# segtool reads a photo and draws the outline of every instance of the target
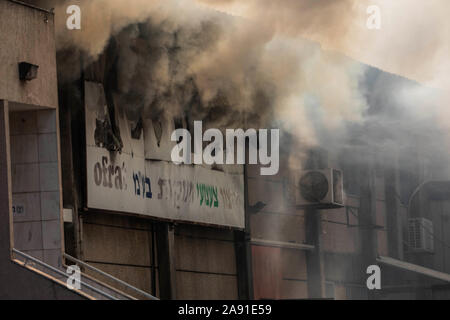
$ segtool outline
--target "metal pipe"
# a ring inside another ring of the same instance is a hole
[[[17,254],[23,257],[49,269],[67,278],[69,277],[68,274],[35,258],[29,255],[14,248],[13,247],[12,251]],[[93,291],[98,293],[112,300],[119,300],[119,299],[108,294],[80,280],[80,284],[81,284]],[[25,260],[25,264],[26,266],[26,262]]]
[[[96,272],[104,276],[121,284],[130,289],[131,289],[152,300],[159,300],[159,299],[149,294],[148,293],[133,286],[128,283],[121,280],[107,273],[88,264],[69,255],[65,253],[63,253],[64,257],[83,266]]]
[[[409,271],[417,273],[424,275],[447,282],[450,282],[450,274],[421,266],[419,265],[410,263],[405,261],[399,260],[390,257],[380,256],[376,260],[381,263],[384,264],[399,268],[400,269]]]
[[[252,240],[251,238],[251,244],[255,245],[266,246],[277,247],[294,249],[311,251],[315,249],[314,245],[295,243],[285,242],[266,240],[253,238]]]

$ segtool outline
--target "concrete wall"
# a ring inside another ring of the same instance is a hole
[[[56,110],[37,110],[14,112],[10,112],[10,134],[12,181],[12,202],[14,225],[14,247],[39,259],[53,266],[61,266],[61,252],[62,248],[60,210],[60,193],[58,171],[58,151],[56,131]]]
[[[358,228],[354,226],[358,225],[357,213],[357,209],[348,209],[344,207],[344,208],[329,210],[323,210],[322,215],[322,235],[324,247],[324,251],[348,254],[350,253],[354,254],[360,251]]]
[[[8,100],[14,102],[56,108],[58,104],[57,91],[56,60],[56,54],[54,34],[54,19],[53,14],[12,1],[0,1],[0,11],[2,15],[0,22],[0,99]],[[26,81],[19,81],[18,63],[24,61],[28,62],[39,66],[37,79]]]
[[[16,242],[16,248],[23,250],[38,258],[56,266],[60,265],[61,240],[59,186],[58,143],[57,104],[58,106],[53,15],[43,10],[31,7],[15,1],[0,0],[0,10],[2,17],[0,21],[0,186],[0,299],[83,299],[83,296],[68,290],[65,284],[28,266],[23,266],[17,260],[13,260],[12,249]],[[38,78],[27,82],[19,79],[18,63],[24,61],[39,65]],[[15,211],[13,216],[13,204]]]
[[[13,223],[12,206],[12,194],[10,150],[9,131],[9,115],[7,102],[0,100],[0,206],[0,299],[85,299],[76,293],[69,290],[62,284],[50,279],[17,264],[11,260],[12,227]]]
[[[10,140],[11,148],[12,192],[12,206],[14,213],[14,240],[17,248],[55,266],[61,266],[62,235],[60,217],[59,138],[57,118],[58,97],[57,93],[56,54],[54,34],[54,18],[52,14],[44,10],[29,6],[19,2],[0,0],[0,11],[2,15],[0,22],[0,99],[8,100],[8,109],[10,113]],[[18,64],[23,61],[31,63],[39,66],[37,78],[29,81],[20,81]]]

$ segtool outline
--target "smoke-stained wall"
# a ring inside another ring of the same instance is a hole
[[[8,1],[1,1],[0,6],[1,12],[8,12],[0,22],[0,33],[2,44],[2,50],[0,50],[0,72],[2,76],[0,80],[0,98],[19,103],[56,108],[58,106],[56,68],[55,52],[56,48],[55,39],[53,35],[54,25],[54,15],[44,10],[40,10]],[[27,62],[38,66],[38,77],[32,81],[25,83],[19,80],[19,62]],[[18,30],[18,32],[10,32],[10,30]]]

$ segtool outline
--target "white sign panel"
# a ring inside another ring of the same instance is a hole
[[[124,117],[119,116],[118,119],[123,146],[122,152],[111,152],[97,144],[95,137],[97,127],[104,117],[106,109],[103,88],[100,84],[85,82],[86,110],[86,126],[87,188],[87,204],[89,208],[132,213],[167,219],[243,228],[245,224],[244,219],[244,198],[243,173],[227,173],[195,165],[178,165],[166,160],[153,160],[145,159],[144,140],[144,134],[138,139],[132,139],[130,125]]]

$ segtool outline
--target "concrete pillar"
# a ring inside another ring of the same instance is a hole
[[[325,284],[324,259],[322,250],[321,231],[321,218],[320,211],[316,209],[305,209],[305,215],[306,243],[314,245],[316,249],[306,252],[307,275],[308,277],[307,283],[308,291],[308,297],[311,299],[316,299],[325,298]]]
[[[308,297],[311,299],[316,299],[325,298],[326,295],[325,288],[324,256],[323,256],[321,236],[321,217],[320,210],[310,208],[305,210],[305,238],[307,244],[315,245],[315,250],[306,252],[307,277]],[[324,150],[315,149],[310,151],[305,168],[307,170],[319,169],[326,168],[328,164],[327,155]]]
[[[248,166],[244,164],[244,190],[245,230],[241,231],[235,231],[234,233],[236,265],[238,284],[238,293],[239,299],[245,299],[243,300],[254,299],[253,274],[252,262],[251,233],[250,215],[248,193]],[[248,159],[248,149],[246,149],[246,156]]]
[[[8,264],[11,257],[11,248],[13,243],[12,226],[12,214],[11,210],[12,206],[11,179],[10,149],[9,134],[9,128],[8,105],[7,101],[0,100],[0,262],[1,267],[7,260]]]
[[[176,291],[176,279],[175,244],[174,226],[167,223],[163,223],[158,226],[157,235],[157,248],[159,267],[159,269],[160,299],[169,299],[173,300],[177,298]]]
[[[368,155],[361,167],[360,176],[360,207],[358,213],[361,247],[361,268],[360,273],[362,286],[366,286],[366,281],[368,276],[366,272],[368,266],[377,264],[376,260],[378,248],[377,243],[377,230],[375,229],[376,221],[376,199],[375,186],[373,176],[373,166],[370,158]],[[368,290],[368,295],[369,299],[374,299],[374,294],[373,290]]]

